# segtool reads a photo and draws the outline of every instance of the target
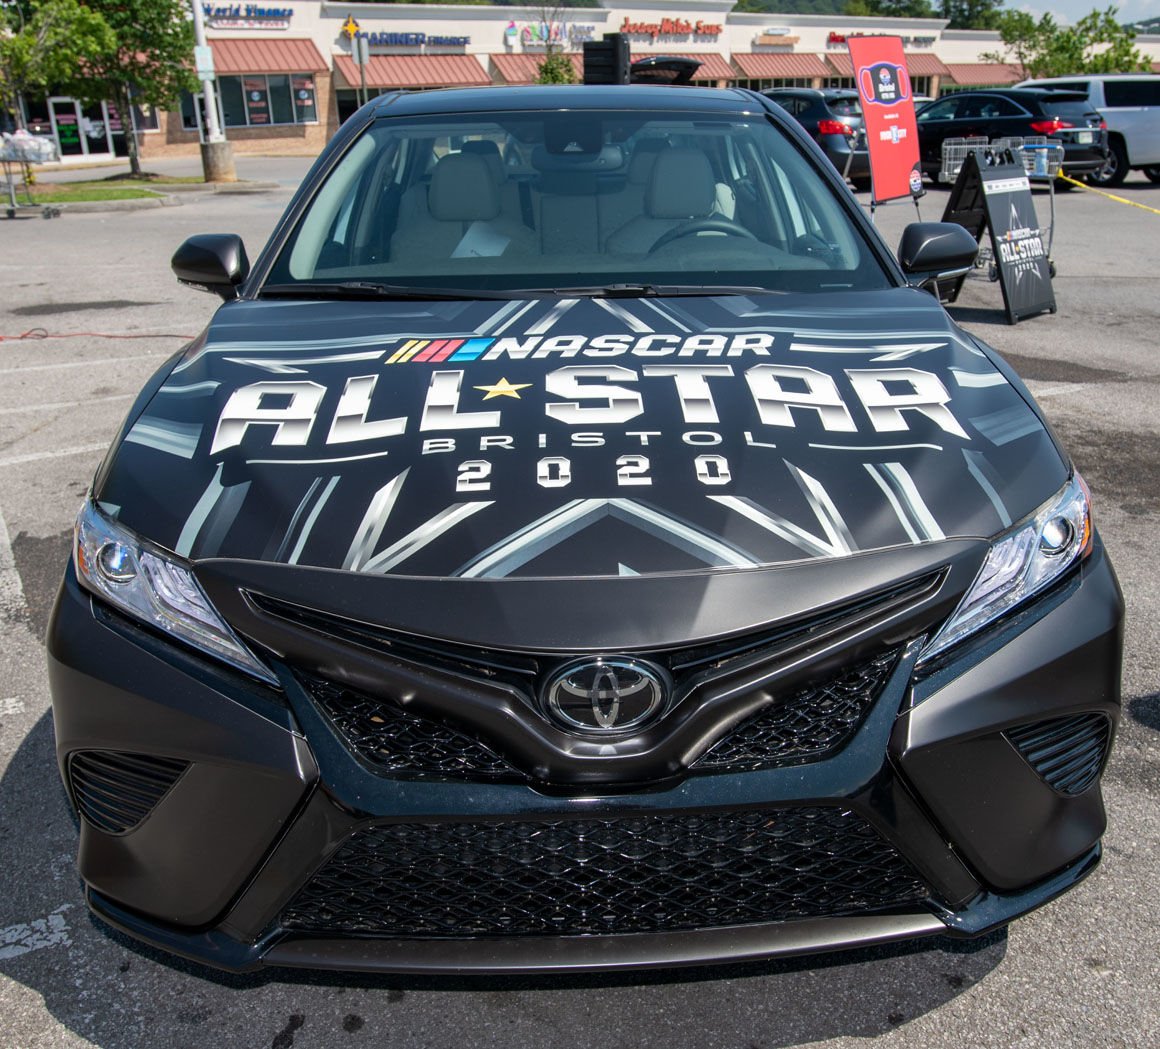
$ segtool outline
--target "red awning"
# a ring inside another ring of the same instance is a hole
[[[820,55],[809,53],[746,53],[734,52],[733,59],[745,77],[755,79],[829,78],[832,74]]]
[[[1017,67],[1001,63],[948,63],[947,68],[954,83],[960,86],[998,86],[1016,83],[1021,77]]]
[[[538,75],[540,65],[547,55],[540,53],[496,53],[489,56],[501,80],[510,85],[531,84]],[[571,61],[578,81],[582,78],[582,55],[578,53],[567,53],[566,55]]]
[[[211,39],[215,73],[224,75],[243,74],[328,72],[328,67],[313,40],[279,38]]]
[[[385,89],[396,88],[422,88],[464,86],[484,86],[493,83],[480,62],[474,55],[372,55],[366,69],[366,83],[368,87]],[[360,70],[349,55],[334,55],[335,68],[352,88],[360,85]]]
[[[694,81],[736,80],[738,73],[720,53],[698,53],[668,52],[661,52],[639,53],[631,55],[631,61],[635,62],[642,59],[654,57],[677,57],[694,59],[702,63],[693,76]]]
[[[913,77],[938,76],[949,76],[948,68],[938,57],[929,53],[906,53],[905,57],[909,74]],[[853,71],[849,53],[842,51],[828,52],[826,57],[834,71],[834,75],[847,78],[853,78]]]

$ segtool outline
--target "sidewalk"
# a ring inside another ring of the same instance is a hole
[[[284,157],[244,155],[235,157],[235,164],[239,180],[258,182],[274,182],[289,188],[296,188],[313,162],[314,157]],[[66,167],[38,168],[35,179],[40,183],[95,181],[130,171],[127,159],[99,165],[71,165]],[[200,156],[147,159],[142,161],[142,170],[158,174],[177,177],[202,175]]]

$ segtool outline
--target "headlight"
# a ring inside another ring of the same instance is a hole
[[[976,578],[957,608],[923,651],[921,660],[929,659],[1045,588],[1057,579],[1073,564],[1091,553],[1093,539],[1089,492],[1081,477],[1075,473],[1061,491],[1033,514],[996,540]]]
[[[252,654],[217,613],[186,564],[112,521],[89,499],[83,505],[76,525],[74,557],[78,578],[83,585],[125,613],[222,660],[266,682],[278,684],[277,677]]]

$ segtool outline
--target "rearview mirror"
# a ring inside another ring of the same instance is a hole
[[[234,234],[205,234],[189,237],[177,250],[171,259],[171,266],[180,283],[197,289],[216,293],[227,301],[237,297],[237,288],[249,274],[250,264],[241,238]]]
[[[977,257],[979,248],[977,241],[964,227],[955,223],[912,223],[905,228],[898,248],[898,260],[906,276],[918,278],[913,283],[919,286],[927,286],[939,280],[960,276],[971,269]]]

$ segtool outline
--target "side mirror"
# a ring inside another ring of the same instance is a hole
[[[913,223],[905,227],[898,250],[898,260],[906,276],[918,278],[913,283],[921,287],[945,279],[961,276],[971,269],[978,255],[979,245],[973,236],[961,224],[940,223]]]
[[[234,234],[203,234],[190,237],[178,248],[171,260],[171,266],[179,282],[199,290],[214,292],[227,301],[237,298],[237,288],[249,274],[250,264],[241,238]]]

